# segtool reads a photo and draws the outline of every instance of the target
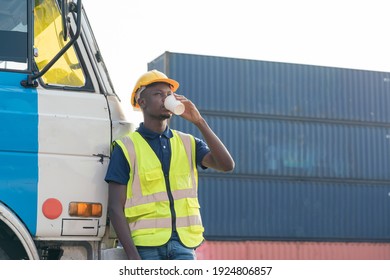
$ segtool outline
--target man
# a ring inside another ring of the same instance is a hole
[[[169,78],[163,73],[153,69],[141,76],[137,82],[132,93],[131,102],[133,106],[142,110],[144,121],[137,130],[114,142],[114,148],[105,180],[109,183],[109,213],[112,224],[123,247],[129,259],[196,259],[195,250],[203,241],[203,228],[200,215],[197,194],[197,165],[204,169],[211,168],[222,171],[230,171],[234,169],[234,161],[225,146],[214,133],[193,103],[185,97],[175,93],[179,86],[178,82]],[[185,111],[181,116],[195,125],[203,135],[204,141],[190,135],[170,129],[167,121],[172,117],[172,113],[165,108],[164,101],[167,96],[173,94],[185,107]]]

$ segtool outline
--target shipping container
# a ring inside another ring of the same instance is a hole
[[[166,52],[148,64],[148,69],[157,69],[180,82],[179,94],[183,94],[193,101],[213,129],[229,149],[236,162],[236,169],[231,173],[222,173],[210,170],[199,170],[199,195],[206,239],[210,241],[295,241],[297,245],[301,242],[342,242],[371,242],[384,244],[390,241],[390,112],[387,107],[390,103],[390,73],[329,67]],[[170,127],[202,137],[194,126],[175,115],[170,122]]]
[[[340,180],[327,180],[319,178],[309,178],[300,180],[292,177],[270,178],[259,176],[246,176],[238,174],[215,175],[201,172],[199,180],[199,197],[203,222],[205,226],[205,232],[207,240],[286,240],[353,241],[390,242],[389,231],[390,226],[389,211],[389,186],[380,184],[356,182],[340,182]]]
[[[196,250],[197,259],[200,260],[386,260],[390,259],[390,243],[373,243],[335,242],[300,242],[256,241],[206,241],[203,245]]]
[[[389,127],[390,115],[387,108],[390,103],[390,73],[373,71],[295,64],[198,55],[183,54],[166,52],[148,64],[148,69],[159,69],[180,82],[179,92],[189,97],[204,111],[250,118],[268,116],[287,117],[291,119],[325,119],[355,123],[366,122],[382,123]]]

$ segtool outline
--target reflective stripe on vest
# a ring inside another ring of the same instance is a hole
[[[131,230],[134,243],[139,246],[158,246],[167,242],[171,236],[172,220],[162,167],[159,160],[149,145],[137,131],[116,142],[121,147],[130,166],[130,178],[127,189],[127,200],[125,206],[125,212]],[[200,216],[197,194],[197,186],[198,180],[195,159],[195,139],[190,135],[172,130],[174,136],[170,140],[172,154],[169,178],[176,214],[176,227],[182,242],[189,247],[197,247],[203,240],[203,228]]]

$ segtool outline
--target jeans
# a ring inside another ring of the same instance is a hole
[[[171,238],[165,245],[156,247],[137,246],[138,253],[140,254],[142,260],[195,260],[196,258],[195,250],[193,249],[187,248],[180,243],[179,238],[176,232],[174,232]]]

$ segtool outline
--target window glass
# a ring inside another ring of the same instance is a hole
[[[42,70],[59,51],[66,45],[68,41],[64,42],[62,35],[62,21],[60,12],[57,4],[55,0],[35,0],[34,17],[35,21],[34,28],[34,45],[38,51],[38,55],[35,60],[39,70]],[[48,71],[42,78],[45,84],[70,86],[75,87],[81,87],[85,85],[85,78],[82,67],[75,50],[72,46]]]
[[[28,55],[27,18],[27,0],[0,0],[0,69],[27,70]]]

